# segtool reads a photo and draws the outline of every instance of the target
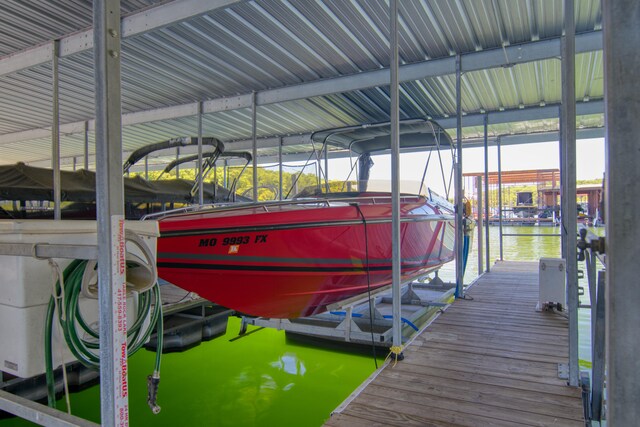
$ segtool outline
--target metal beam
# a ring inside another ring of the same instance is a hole
[[[61,184],[60,161],[60,129],[59,94],[59,62],[60,44],[58,40],[52,41],[53,55],[51,63],[52,75],[52,126],[51,133],[52,147],[51,158],[53,173],[53,183],[54,219],[61,220]]]
[[[85,170],[89,170],[89,133],[88,122],[84,122],[84,151],[83,155],[84,159],[84,168]]]
[[[96,245],[73,245],[69,244],[29,243],[0,243],[0,254],[4,255],[34,257],[47,258],[81,259],[92,260],[97,259],[98,249]]]
[[[487,116],[491,124],[501,124],[531,120],[540,120],[558,117],[558,109],[561,104],[549,104],[543,107],[516,108],[509,110],[465,115],[462,120],[463,127],[483,126],[485,116]],[[198,103],[175,107],[171,107],[126,114],[122,116],[123,126],[171,119],[177,117],[197,116]],[[35,139],[48,138],[51,134],[51,128],[41,128],[25,131],[0,135],[0,145]],[[578,116],[600,114],[604,114],[604,100],[593,100],[576,104],[576,112]],[[85,125],[88,131],[95,131],[95,120],[90,120],[65,124],[60,126],[61,134],[68,135],[85,132]],[[433,117],[444,129],[453,129],[457,127],[456,118]],[[307,139],[299,143],[300,137],[296,135],[284,138],[284,146],[309,142],[309,135],[304,133],[303,137]],[[278,137],[260,139],[260,147],[277,147]],[[249,144],[245,149],[251,150],[251,140],[232,141],[233,144]],[[505,141],[504,146],[509,143]],[[267,145],[263,145],[266,141]]]
[[[150,8],[123,18],[121,28],[123,38],[139,35],[241,3],[247,0],[175,0],[175,1]],[[560,56],[560,37],[465,54],[465,67],[462,71],[470,71],[547,59]],[[53,48],[49,43],[17,52],[0,58],[0,76],[9,74],[50,62],[53,56]],[[73,55],[93,48],[93,30],[89,29],[61,37],[61,57]],[[600,30],[576,36],[576,53],[583,53],[602,49],[602,36]],[[455,74],[455,58],[448,57],[429,61],[428,73],[432,75]],[[399,77],[400,81],[414,80],[429,77],[420,69],[425,64],[412,66],[401,67]],[[264,102],[283,102],[279,97],[295,95],[296,89],[289,87],[284,92],[264,91]],[[363,75],[370,81],[388,81],[388,70],[377,70],[356,75],[355,80],[360,80]],[[316,96],[311,94],[325,86],[328,81],[324,80],[304,85],[302,89],[297,89],[302,97]],[[353,84],[349,82],[352,78],[330,79],[339,91],[352,90]],[[241,97],[232,97],[226,99],[238,99]]]
[[[521,134],[498,135],[487,138],[488,146],[496,146],[496,139],[500,137],[502,146],[524,144],[548,142],[557,142],[560,136],[558,131]],[[259,140],[259,148],[278,148],[280,143],[283,147],[289,146],[309,144],[311,133],[284,137],[263,138]],[[585,139],[604,138],[605,132],[604,128],[586,128],[577,130],[577,138],[580,140]],[[240,151],[250,151],[252,142],[248,140],[225,142],[226,148]],[[296,153],[282,154],[285,162],[305,161],[309,158],[307,153]],[[484,147],[484,138],[463,139],[463,148]],[[278,155],[262,155],[258,154],[259,163],[278,163]],[[49,160],[30,162],[30,165],[38,167],[49,167]],[[191,147],[183,147],[181,153],[185,155],[198,153],[196,149]],[[331,152],[332,158],[339,158],[348,157],[348,153]],[[143,172],[144,168],[138,165],[133,165],[129,172]],[[62,158],[61,164],[64,168],[70,164],[72,157]],[[164,166],[149,164],[149,170],[162,170]],[[95,164],[95,155],[90,155],[88,164]],[[402,150],[402,153],[415,152],[411,150]],[[228,165],[236,165],[233,161]]]
[[[485,231],[486,235],[485,237],[486,241],[486,250],[485,254],[486,258],[486,273],[490,272],[490,246],[489,223],[490,214],[489,209],[489,196],[488,173],[489,166],[488,165],[488,159],[489,155],[488,150],[488,118],[485,114],[484,121],[484,168],[484,174],[485,196],[485,207],[486,229]],[[480,274],[480,270],[478,273]]]
[[[456,214],[455,219],[456,231],[455,242],[456,254],[455,259],[456,285],[455,298],[464,298],[463,245],[464,234],[463,217],[463,202],[462,161],[462,112],[461,97],[462,59],[460,55],[457,55],[456,60],[456,144],[455,178],[454,180],[455,186],[454,194],[455,198]]]
[[[462,117],[463,128],[467,126],[480,126],[484,124],[484,117],[488,117],[489,123],[494,124],[501,124],[531,120],[531,116],[537,119],[558,118],[558,104],[542,107],[533,107],[525,109],[517,109],[500,112],[480,114],[470,114]],[[558,141],[559,135],[558,131],[507,135],[500,135],[502,145],[508,145],[537,142]],[[604,113],[604,102],[599,100],[577,104],[577,116],[583,115]],[[283,146],[290,146],[310,143],[310,134],[287,136],[283,138]],[[589,128],[577,130],[582,139],[599,138],[604,136],[604,128]],[[251,150],[252,140],[238,140],[226,142],[236,150]],[[260,148],[276,148],[280,140],[276,137],[258,139]],[[457,126],[455,118],[434,118],[444,129],[453,129]],[[465,139],[464,147],[482,146],[482,139]],[[495,145],[495,137],[491,137],[490,141]]]
[[[197,160],[198,166],[197,174],[198,190],[198,196],[199,204],[201,207],[204,203],[204,187],[203,164],[203,147],[202,143],[203,133],[203,126],[202,122],[203,116],[202,107],[202,103],[198,103],[197,126],[198,147],[197,145],[198,158]],[[217,181],[213,184],[217,186]]]
[[[638,136],[640,132],[640,89],[640,55],[636,52],[640,42],[637,19],[640,15],[640,3],[636,0],[603,1],[604,53],[604,90],[606,102],[605,118],[607,133],[605,141],[606,175],[605,201],[607,250],[606,282],[606,343],[607,365],[606,375],[607,411],[607,424],[613,426],[629,426],[637,424],[640,417],[640,384],[638,380],[640,369],[640,341],[638,337],[640,289],[638,285],[640,246],[640,231],[634,213],[640,211],[640,153],[638,149]]]
[[[577,267],[577,217],[576,194],[576,114],[575,91],[575,31],[574,4],[573,0],[564,0],[564,35],[562,39],[562,99],[560,123],[561,136],[560,140],[561,154],[561,179],[562,233],[564,241],[564,257],[566,261],[567,301],[569,321],[569,386],[579,386],[578,345],[578,307],[579,303]]]
[[[245,1],[233,0],[177,0],[146,9],[123,18],[119,29],[123,39],[157,30],[170,25],[184,21],[221,9],[226,8]],[[0,58],[0,76],[12,73],[49,62],[53,57],[53,47],[49,44],[26,49]],[[94,45],[93,28],[60,37],[60,56],[64,57],[93,49]]]
[[[390,74],[389,87],[391,104],[390,108],[391,147],[392,215],[392,297],[392,343],[396,350],[391,352],[397,361],[402,358],[401,297],[401,241],[399,172],[400,166],[399,113],[399,78],[398,19],[398,0],[390,0]]]
[[[258,145],[257,138],[257,102],[256,97],[254,92],[252,97],[251,112],[251,124],[252,146],[252,181],[253,179],[252,187],[253,201],[256,202],[258,201],[258,171],[257,167],[258,163],[257,154]]]
[[[99,425],[90,421],[83,419],[49,407],[22,397],[0,390],[0,410],[6,411],[19,417],[39,425],[44,425],[52,427],[98,427]]]
[[[326,79],[290,86],[256,92],[256,104],[260,106],[381,86],[386,86],[389,81],[389,68]],[[464,65],[461,72],[509,66],[517,63],[556,58],[560,56],[560,38],[556,38],[506,47],[507,57],[501,49],[462,54]],[[404,82],[455,74],[455,58],[448,57],[399,66],[399,81]],[[130,113],[123,116],[122,121],[124,126],[191,116],[197,115],[198,102]],[[203,113],[208,114],[252,107],[253,93],[203,101]],[[602,50],[602,35],[600,31],[576,35],[576,52],[587,52]],[[47,137],[48,129],[33,129],[0,136],[0,144]],[[61,132],[66,135],[83,131],[84,121],[61,125]],[[482,115],[477,115],[480,121],[473,121],[469,115],[464,118],[464,126],[482,126]],[[538,107],[512,111],[541,112],[549,107]],[[491,113],[491,123],[501,123],[493,119],[494,115],[508,115],[508,111]],[[93,130],[94,122],[90,120],[90,129]],[[477,67],[484,61],[484,68]],[[539,117],[534,116],[529,119],[534,120]]]
[[[94,0],[93,4],[95,33],[94,38],[95,49],[94,60],[95,65],[96,143],[96,192],[97,196],[99,305],[101,425],[106,427],[127,426],[129,417],[126,342],[126,287],[124,266],[124,222],[122,161],[120,59],[121,55],[120,24],[120,0]]]
[[[277,161],[278,165],[279,183],[279,189],[278,193],[279,195],[278,200],[282,201],[283,199],[283,161],[282,142],[282,138],[279,138],[278,151],[278,157]]]
[[[483,267],[484,260],[483,257],[483,252],[484,248],[483,243],[483,229],[484,225],[483,216],[483,189],[482,187],[483,177],[479,175],[476,177],[477,199],[477,211],[478,215],[477,224],[477,236],[478,234],[477,242],[478,264],[478,275],[482,274],[484,268]],[[487,229],[488,227],[488,220],[487,222]]]
[[[521,134],[514,134],[500,135],[488,138],[489,146],[496,146],[496,138],[500,138],[501,142],[501,146],[515,145],[548,142],[558,142],[560,138],[560,131],[550,131],[546,132],[541,132]],[[605,138],[605,128],[586,128],[576,130],[577,139],[584,140],[598,138]],[[465,141],[464,148],[483,147],[483,139],[477,138],[470,138]]]
[[[502,180],[501,174],[502,170],[501,151],[501,138],[497,138],[496,142],[497,144],[497,153],[498,185],[498,198],[499,220],[499,248],[500,260],[503,261],[504,259],[503,242],[503,214],[502,191]]]
[[[558,108],[561,104],[548,104],[542,107],[515,108],[503,111],[493,111],[482,114],[468,114],[462,118],[463,127],[479,127],[484,125],[484,117],[487,116],[490,124],[503,124],[521,121],[540,120],[554,118],[558,118]],[[576,103],[576,112],[578,116],[583,115],[601,114],[604,113],[604,100],[594,100],[592,101]],[[456,125],[456,117],[449,118],[435,118],[440,125],[446,129],[453,129]]]

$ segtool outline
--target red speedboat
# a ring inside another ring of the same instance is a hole
[[[161,236],[158,240],[157,259],[159,277],[216,303],[249,315],[276,318],[294,318],[312,315],[325,311],[328,305],[391,283],[392,277],[391,218],[391,197],[389,193],[368,191],[360,187],[358,191],[312,195],[283,202],[266,202],[207,208],[192,212],[169,215],[159,220]],[[403,280],[426,274],[454,258],[455,220],[451,204],[430,192],[429,196],[401,194],[401,260]],[[435,125],[431,122],[423,121],[430,135]],[[389,125],[377,131],[388,133]],[[324,144],[330,139],[323,133]],[[367,135],[371,136],[371,128],[367,127]]]

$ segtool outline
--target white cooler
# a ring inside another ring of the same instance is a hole
[[[18,256],[0,256],[0,370],[19,377],[31,377],[45,372],[44,353],[44,333],[46,310],[53,289],[52,278],[54,273],[47,260],[41,260],[30,257]],[[40,243],[97,245],[97,222],[90,220],[0,220],[0,243]],[[125,221],[125,228],[139,235],[155,257],[157,237],[159,236],[157,221]],[[53,353],[56,367],[60,364],[60,343],[63,348],[63,359],[66,364],[75,360],[64,342],[64,338],[58,336],[58,328],[54,327]],[[88,323],[96,322],[98,318],[98,301],[89,299],[81,301],[81,309]],[[127,310],[129,319],[134,313],[136,296],[129,296],[127,300]],[[54,259],[62,271],[72,261],[68,259]],[[126,248],[135,252],[140,250],[133,245]]]

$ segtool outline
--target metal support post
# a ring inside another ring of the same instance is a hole
[[[391,50],[390,67],[390,92],[391,104],[390,108],[391,144],[392,213],[392,315],[392,339],[393,347],[402,348],[401,315],[401,268],[400,213],[399,164],[400,151],[399,136],[399,103],[398,62],[399,58],[398,47],[398,7],[397,0],[390,0],[390,31],[391,35],[390,46]],[[401,359],[401,353],[395,353],[396,358]]]
[[[603,1],[605,127],[606,131],[605,146],[606,171],[605,190],[605,217],[607,246],[606,295],[607,411],[608,424],[612,426],[635,426],[640,418],[640,383],[637,376],[640,371],[640,341],[638,337],[640,289],[638,285],[640,249],[640,231],[635,213],[640,211],[640,153],[638,149],[638,136],[640,132],[640,57],[636,49],[640,44],[640,32],[637,27],[640,14],[640,3],[636,0]]]
[[[606,289],[605,280],[605,271],[598,272],[597,289],[597,296],[590,306],[595,307],[594,314],[595,314],[592,347],[592,380],[591,415],[594,420],[600,421],[602,417],[602,408],[604,392],[604,382],[605,362],[606,358],[605,353],[605,307],[606,303],[605,298]]]
[[[596,253],[592,251],[588,251],[585,255],[586,273],[588,282],[591,313],[591,332],[592,344],[594,341],[595,326],[596,314],[597,288],[596,276],[597,274],[597,257]]]
[[[503,261],[504,260],[503,255],[503,212],[502,193],[501,158],[501,140],[498,136],[497,141],[498,181],[498,198],[499,220],[499,238],[500,260]]]
[[[199,204],[201,207],[204,203],[204,197],[203,156],[202,137],[203,139],[202,117],[203,119],[203,103],[199,101],[197,112],[197,121],[198,153],[198,174],[197,181],[199,184],[198,190]],[[213,184],[216,185],[217,183]]]
[[[228,185],[228,164],[226,158],[223,162],[223,184],[224,188],[229,188]],[[230,197],[233,197],[233,195],[230,195]]]
[[[485,254],[486,260],[486,272],[490,272],[490,247],[489,224],[490,213],[489,210],[489,190],[488,167],[488,115],[485,114],[484,119],[484,174],[485,196],[485,217],[487,222],[485,232],[485,240],[486,250]]]
[[[329,178],[328,173],[329,175],[328,169],[329,165],[328,158],[328,146],[325,145],[324,154],[324,162],[325,166],[324,170],[325,178],[325,189],[326,193],[329,193],[330,188],[329,183]]]
[[[253,92],[252,95],[251,118],[252,140],[253,172],[253,198],[254,202],[258,202],[258,181],[257,158],[257,111],[256,92]]]
[[[283,169],[282,158],[283,138],[281,137],[279,138],[278,149],[278,153],[279,175],[279,190],[278,192],[279,196],[279,200],[282,201],[283,193]]]
[[[0,389],[0,409],[8,412],[35,424],[53,427],[99,427],[99,425],[90,421],[66,413],[61,411],[8,392]],[[0,380],[2,374],[0,371]]]
[[[477,196],[477,231],[478,237],[477,241],[478,259],[478,275],[482,274],[483,268],[483,227],[482,202],[483,197],[482,186],[482,177],[478,175],[476,180]]]
[[[180,164],[178,163],[177,162],[175,168],[176,174],[176,178],[179,179],[180,177]],[[178,145],[176,148],[175,159],[178,160],[180,156],[180,148]]]
[[[462,171],[462,118],[461,95],[461,55],[457,55],[456,60],[456,102],[457,116],[456,120],[457,126],[455,174],[454,184],[455,183],[456,229],[455,248],[456,246],[456,289],[455,294],[456,298],[460,298],[464,297],[463,251],[463,194]]]
[[[96,119],[96,178],[98,233],[98,253],[100,356],[101,425],[106,427],[119,426],[128,426],[128,388],[126,346],[126,293],[125,270],[123,186],[122,165],[120,61],[120,50],[120,0],[93,0]]]
[[[149,178],[148,156],[145,156],[144,159],[144,164],[145,180],[148,180]]]
[[[576,194],[576,121],[575,98],[575,33],[574,4],[573,0],[564,0],[564,21],[565,35],[561,38],[562,62],[561,146],[562,158],[561,167],[562,171],[561,199],[562,209],[562,228],[561,232],[565,237],[564,257],[566,261],[567,301],[569,320],[569,384],[574,387],[579,385],[578,344],[578,306],[579,302],[577,268],[577,217]]]
[[[59,40],[53,40],[52,69],[52,158],[53,180],[54,204],[54,219],[61,220],[61,185],[60,162],[60,128],[59,105],[59,66],[60,44]]]
[[[89,125],[88,121],[85,121],[84,124],[84,168],[85,170],[89,170]]]

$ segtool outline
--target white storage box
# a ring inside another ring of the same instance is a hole
[[[47,304],[52,291],[52,270],[47,260],[39,260],[31,257],[15,256],[0,256],[0,304],[15,307],[26,307]],[[97,221],[91,220],[0,220],[0,243],[27,243],[74,244],[97,245]],[[138,234],[149,247],[155,257],[156,251],[156,240],[159,235],[157,221],[125,221],[125,228]],[[63,270],[72,260],[62,259],[55,259]]]
[[[21,377],[31,377],[45,372],[44,355],[44,332],[47,307],[53,288],[52,277],[56,277],[47,260],[43,260],[22,256],[0,256],[0,370]],[[72,244],[97,245],[97,222],[90,220],[0,220],[0,243],[27,243]],[[125,228],[135,232],[149,248],[155,264],[157,238],[159,234],[157,221],[125,221]],[[57,327],[54,327],[53,353],[55,368],[61,363],[59,342],[63,344],[63,362],[70,362],[75,360],[62,337],[58,339]],[[89,324],[98,320],[99,311],[97,299],[81,299],[82,313]],[[136,296],[127,297],[127,312],[129,319],[133,318]],[[139,256],[145,257],[135,243],[127,243],[127,251]],[[62,270],[72,261],[68,259],[55,259]]]
[[[16,307],[0,305],[0,339],[2,343],[0,347],[0,370],[19,377],[26,378],[45,373],[45,350],[44,335],[47,304],[28,307]],[[66,364],[76,360],[67,346],[58,325],[57,314],[54,312],[54,320],[52,345],[54,368],[58,367],[62,363],[60,353],[62,348],[62,358]],[[98,310],[98,300],[80,298],[81,311],[88,324],[97,330]],[[137,301],[137,296],[127,297],[127,325],[130,326],[136,313]]]
[[[538,311],[550,304],[561,304],[563,307],[566,306],[566,264],[564,259],[556,258],[540,258],[539,263],[539,294]]]

